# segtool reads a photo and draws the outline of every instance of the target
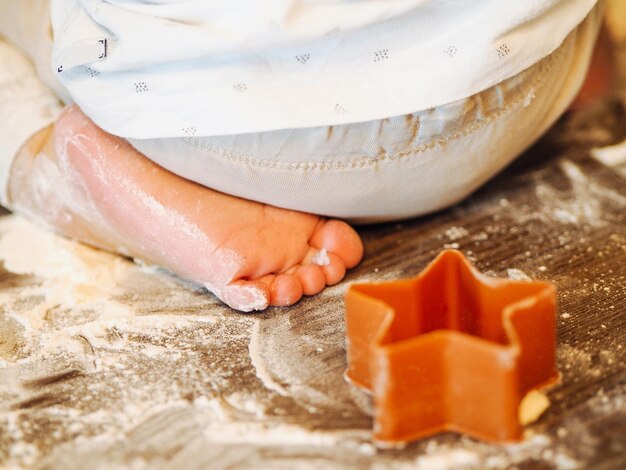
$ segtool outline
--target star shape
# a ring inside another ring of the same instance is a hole
[[[382,443],[402,443],[444,431],[456,431],[486,440],[499,442],[519,440],[523,430],[518,418],[518,409],[523,396],[531,390],[554,383],[558,378],[556,363],[556,289],[551,283],[539,281],[518,281],[487,277],[478,272],[458,250],[445,250],[416,277],[392,282],[352,284],[345,295],[348,368],[345,375],[348,380],[371,391],[375,400],[374,438]]]

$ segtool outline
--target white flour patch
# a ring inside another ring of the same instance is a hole
[[[476,452],[472,452],[462,449],[452,449],[436,454],[419,457],[416,461],[417,469],[432,470],[442,470],[475,467],[480,461],[480,457]]]
[[[589,179],[577,165],[568,160],[562,160],[559,165],[571,184],[571,196],[565,198],[562,192],[551,186],[542,183],[538,183],[535,190],[537,196],[543,204],[542,213],[554,220],[567,224],[587,223],[592,226],[601,226],[605,224],[603,206],[607,204],[626,205],[626,198],[613,190],[602,186]]]
[[[7,270],[16,274],[29,274],[37,276],[60,287],[72,284],[74,288],[66,300],[72,304],[83,298],[88,298],[102,292],[108,292],[123,280],[131,264],[120,257],[82,245],[41,229],[30,222],[18,216],[0,218],[0,258]]]
[[[469,233],[464,227],[451,227],[450,229],[446,230],[446,232],[445,233],[449,240],[453,241],[464,237],[470,234]]]
[[[330,260],[326,249],[320,249],[311,259],[311,263],[320,266],[326,266],[330,265]]]
[[[509,269],[507,269],[507,275],[509,279],[516,280],[531,280],[531,277],[529,276],[521,270],[513,268]]]
[[[26,311],[12,314],[25,326],[36,329],[41,329],[46,316],[53,309],[73,308],[79,306],[83,308],[98,308],[100,318],[116,318],[134,315],[127,307],[110,299],[116,288],[124,283],[129,273],[134,267],[131,263],[117,256],[79,244],[43,230],[22,218],[14,216],[0,218],[0,257],[7,271],[17,274],[38,276],[43,284],[31,290],[32,294],[44,295],[45,301]],[[0,301],[7,305],[11,304],[11,293],[1,291]]]
[[[254,444],[262,447],[279,446],[301,446],[332,447],[337,446],[340,441],[349,438],[359,438],[365,440],[371,437],[368,431],[336,431],[328,432],[307,430],[297,426],[283,423],[241,422],[225,420],[207,420],[209,424],[205,427],[204,434],[208,442],[224,444]],[[213,408],[220,407],[216,403]]]
[[[595,148],[591,151],[592,157],[604,165],[610,167],[617,167],[626,164],[626,140],[618,144],[610,146]]]
[[[253,327],[252,334],[249,345],[249,350],[250,358],[255,369],[257,377],[259,378],[267,389],[272,390],[283,396],[288,396],[289,394],[285,388],[274,379],[261,355],[260,344],[260,320],[256,320]]]

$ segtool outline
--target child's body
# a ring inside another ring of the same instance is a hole
[[[364,221],[390,220],[418,215],[443,208],[468,195],[537,139],[572,102],[584,78],[601,19],[601,5],[594,7],[560,42],[556,49],[537,62],[469,96],[400,116],[350,123],[345,116],[349,110],[337,103],[330,125],[305,126],[315,121],[298,120],[300,128],[283,130],[284,121],[247,120],[240,133],[207,137],[197,131],[205,124],[179,126],[180,135],[155,137],[137,125],[127,139],[106,133],[74,105],[64,110],[52,125],[36,132],[20,149],[9,168],[4,203],[70,237],[132,257],[150,261],[203,284],[233,308],[246,311],[291,304],[343,279],[346,269],[358,264],[363,254],[358,234],[344,222],[324,219],[314,214]],[[33,79],[37,73],[6,44],[0,44],[0,55]],[[81,66],[81,80],[66,82],[69,90],[84,100],[79,81],[99,76],[97,69]],[[4,96],[5,110],[16,106],[37,109],[38,102],[24,104]],[[110,114],[83,104],[106,124],[112,124]],[[511,45],[501,44],[493,53],[503,58],[511,52]],[[65,92],[51,76],[43,79],[62,96]],[[441,51],[450,60],[460,51],[455,45]],[[375,57],[386,61],[390,51],[382,48]],[[145,93],[150,85],[139,81],[135,91]],[[232,121],[222,129],[237,130]],[[13,30],[14,41],[20,43],[19,35]],[[568,2],[543,1],[547,5]],[[299,63],[309,61],[304,54]]]

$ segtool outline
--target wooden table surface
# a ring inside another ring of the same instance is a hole
[[[526,468],[626,468],[626,184],[626,164],[616,161],[607,165],[590,156],[590,149],[626,139],[626,112],[615,100],[595,110],[566,117],[519,161],[462,204],[444,212],[406,222],[360,228],[367,249],[364,262],[348,274],[347,281],[288,309],[272,309],[260,315],[235,314],[209,294],[160,272],[44,234],[11,214],[0,218],[0,246],[4,240],[5,269],[0,270],[0,463],[8,467],[71,468]],[[527,427],[525,440],[519,444],[492,445],[448,432],[395,450],[377,449],[371,442],[371,407],[370,398],[344,381],[345,358],[342,296],[349,281],[394,279],[415,275],[444,247],[460,248],[480,270],[492,276],[545,279],[558,285],[558,361],[563,381],[548,393],[551,405],[538,421]],[[11,268],[12,244],[28,233],[41,250],[50,249],[73,262],[71,269],[82,274],[74,279],[59,263],[41,258],[46,269]]]

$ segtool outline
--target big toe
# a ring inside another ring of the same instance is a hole
[[[225,303],[232,308],[240,311],[247,312],[262,310],[266,309],[270,303],[270,290],[268,286],[259,280],[251,281],[239,280],[233,282],[218,290],[218,297]]]
[[[337,220],[321,221],[321,223],[309,241],[310,245],[318,249],[324,249],[338,256],[343,262],[347,268],[351,268],[357,265],[363,257],[363,244],[357,232],[345,222]]]

